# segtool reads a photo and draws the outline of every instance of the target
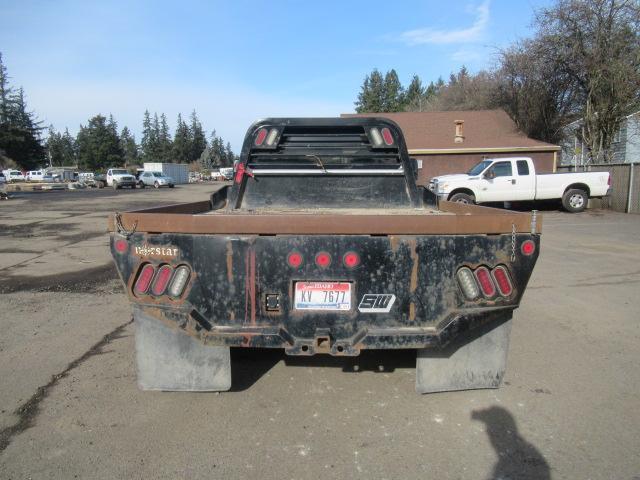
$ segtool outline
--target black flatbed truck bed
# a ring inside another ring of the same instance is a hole
[[[223,390],[230,386],[229,348],[283,348],[288,355],[330,354],[337,356],[355,356],[363,349],[414,348],[418,350],[417,390],[421,392],[497,386],[502,378],[512,312],[518,305],[538,256],[541,218],[535,215],[446,202],[437,203],[428,191],[415,186],[415,165],[408,157],[400,129],[384,119],[270,119],[255,123],[248,131],[233,185],[214,192],[209,200],[111,215],[112,252],[134,308],[139,382],[142,388],[172,390]],[[394,142],[376,149],[370,129],[388,130]],[[493,347],[479,349],[484,361],[462,364],[457,360],[490,340]],[[181,270],[189,277],[178,296],[167,293]],[[257,137],[276,131],[275,148],[257,148]],[[440,378],[448,367],[456,381],[434,383],[430,370],[436,364]],[[431,357],[459,343],[445,364]],[[153,292],[159,278],[169,270],[167,284]],[[474,292],[465,291],[462,277],[475,281]],[[372,153],[374,165],[367,163],[366,151]],[[202,359],[207,359],[212,368],[202,368]],[[141,289],[138,283],[150,276]]]

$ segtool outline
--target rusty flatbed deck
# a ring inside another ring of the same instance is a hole
[[[363,209],[356,213],[350,209],[291,211],[243,211],[211,210],[209,200],[114,214],[109,217],[109,231],[116,231],[116,216],[118,216],[122,227],[128,231],[199,234],[227,234],[281,235],[302,234],[333,235],[392,235],[469,234],[493,234],[512,233],[513,227],[517,233],[541,232],[542,219],[539,215],[534,221],[533,214],[441,201],[438,209],[389,209],[384,212],[376,209]]]

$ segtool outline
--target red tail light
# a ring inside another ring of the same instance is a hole
[[[150,264],[146,264],[142,269],[139,274],[134,287],[134,292],[138,294],[143,294],[147,292],[155,273],[154,267]]]
[[[382,136],[386,145],[393,145],[394,141],[393,135],[391,133],[390,129],[385,127],[381,130]]]
[[[173,268],[168,265],[164,265],[159,268],[154,280],[151,290],[153,295],[158,296],[162,295],[165,291],[173,273]]]
[[[295,251],[288,254],[287,260],[288,264],[293,268],[297,268],[300,267],[303,262],[303,257],[301,253]]]
[[[348,252],[343,256],[343,261],[344,265],[348,268],[353,268],[360,264],[360,259],[359,255],[355,252]]]
[[[496,288],[493,283],[489,270],[485,267],[480,267],[474,271],[474,275],[475,275],[479,285],[482,292],[485,297],[490,298],[494,297],[496,293]]]
[[[531,240],[527,240],[522,243],[521,247],[521,251],[524,255],[528,256],[532,255],[535,251],[535,243]]]
[[[320,252],[315,256],[315,261],[318,266],[322,268],[327,268],[331,263],[331,257],[329,253],[325,252]]]
[[[268,133],[266,128],[261,128],[258,132],[255,139],[255,145],[260,147],[263,143]]]
[[[500,293],[504,297],[510,296],[513,290],[510,278],[507,269],[503,266],[497,266],[492,272],[493,279],[494,279]]]

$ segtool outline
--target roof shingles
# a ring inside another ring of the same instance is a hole
[[[409,150],[432,149],[465,149],[506,148],[510,147],[521,148],[527,147],[557,149],[555,145],[532,139],[528,137],[518,129],[516,125],[504,110],[480,110],[474,111],[409,112],[389,113],[341,114],[342,117],[383,117],[395,121],[402,129]],[[461,144],[454,141],[456,120],[464,120],[463,130],[464,140]]]

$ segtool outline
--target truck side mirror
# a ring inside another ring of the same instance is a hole
[[[492,169],[490,169],[483,175],[485,179],[486,179],[490,180],[495,178],[495,171]]]

